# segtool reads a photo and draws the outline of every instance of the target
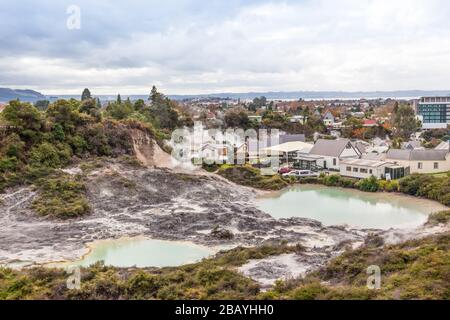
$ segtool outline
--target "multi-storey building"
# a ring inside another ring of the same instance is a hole
[[[450,95],[445,97],[423,97],[419,99],[416,103],[416,112],[423,124],[423,129],[429,129],[446,128],[449,123],[450,125]]]

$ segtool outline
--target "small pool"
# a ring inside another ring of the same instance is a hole
[[[446,208],[435,202],[401,195],[384,193],[367,193],[351,189],[334,188],[312,185],[301,185],[286,189],[280,192],[272,193],[259,198],[256,204],[259,209],[277,218],[304,217],[320,221],[326,226],[347,224],[353,227],[382,229],[397,228],[408,228],[417,227],[425,223],[430,213]]]
[[[218,249],[201,246],[186,242],[167,241],[148,239],[142,239],[127,239],[100,241],[91,245],[91,251],[82,260],[68,263],[64,263],[64,266],[82,266],[87,267],[99,261],[104,261],[105,265],[119,267],[157,267],[178,266],[196,262],[202,259],[213,255],[219,251]]]

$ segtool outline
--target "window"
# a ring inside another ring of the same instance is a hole
[[[337,164],[337,159],[335,158],[333,158],[333,166],[336,166]]]
[[[434,169],[439,169],[439,164],[440,163],[436,162],[434,164]]]
[[[418,169],[423,169],[423,163],[422,162],[418,162]]]
[[[353,168],[353,172],[358,172],[358,168],[354,167],[356,168]]]
[[[361,168],[360,171],[362,173],[367,174],[368,173],[368,169],[365,169]]]
[[[352,170],[352,168],[350,167],[346,167],[346,171],[349,172],[353,171]]]
[[[373,170],[371,168],[369,171],[370,174],[373,174]]]

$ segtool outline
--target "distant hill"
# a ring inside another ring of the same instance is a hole
[[[4,88],[0,88],[0,102],[8,102],[12,100],[19,99],[22,101],[31,102],[37,102],[35,101],[46,99],[46,97],[37,91],[25,89],[26,90],[16,89]]]
[[[169,95],[169,97],[175,100],[198,98],[205,98],[209,97],[214,98],[249,99],[253,99],[256,97],[264,96],[268,99],[276,100],[277,99],[283,100],[284,99],[294,100],[303,99],[309,100],[330,99],[355,99],[364,98],[368,99],[387,98],[416,98],[424,96],[445,96],[450,95],[450,90],[431,90],[427,91],[423,90],[399,90],[397,91],[360,91],[356,92],[338,91],[306,91],[284,92],[258,92],[236,93],[223,93],[211,94],[189,95]]]

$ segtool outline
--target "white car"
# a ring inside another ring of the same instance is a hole
[[[318,177],[319,175],[318,173],[308,170],[295,170],[288,173],[281,175],[284,177],[295,177],[299,178],[306,177]]]

